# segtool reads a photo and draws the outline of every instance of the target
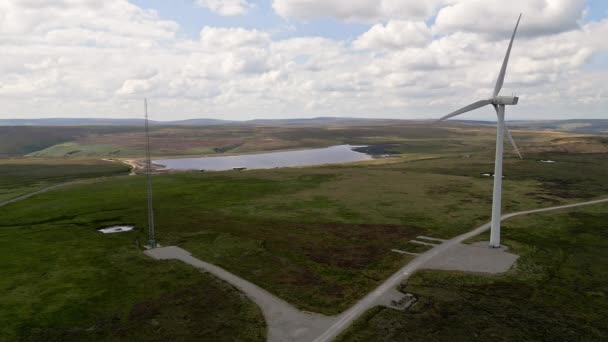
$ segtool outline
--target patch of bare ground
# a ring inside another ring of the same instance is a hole
[[[389,247],[396,241],[412,238],[419,234],[422,230],[418,228],[404,227],[396,225],[349,224],[329,223],[318,225],[318,228],[328,232],[336,238],[349,240],[354,243],[344,244],[338,244],[324,240],[312,242],[305,244],[303,248],[304,254],[309,258],[317,263],[339,268],[352,269],[362,269],[368,267],[371,261],[380,259],[384,257]],[[364,243],[363,242],[372,240],[376,240],[381,243],[372,244]],[[379,240],[378,237],[384,237]],[[362,243],[355,243],[361,241]]]
[[[582,153],[586,154],[603,153],[608,153],[608,137],[594,136],[573,136],[567,137],[553,139],[545,144],[541,144],[526,147],[526,151],[531,152],[548,152],[571,153]]]

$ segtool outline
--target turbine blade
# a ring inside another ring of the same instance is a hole
[[[503,85],[507,67],[513,43],[522,15],[521,13],[518,19],[509,44],[503,63],[496,83],[493,95],[493,97],[496,97],[500,91]]]
[[[504,126],[505,132],[515,151],[518,155],[520,159],[524,159],[523,158],[514,139],[513,138],[510,131],[505,122],[505,124]]]
[[[481,100],[466,106],[451,113],[437,120],[437,122],[442,121],[447,119],[464,113],[487,105],[492,103],[492,101],[490,100]]]
[[[515,151],[518,155],[520,159],[524,159],[523,158],[515,141],[512,136],[510,131],[507,125],[506,120],[504,123],[504,128],[506,135],[508,139],[512,145]],[[493,105],[493,106],[497,113],[498,113],[498,107],[497,105]]]

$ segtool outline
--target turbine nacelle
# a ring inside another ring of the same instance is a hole
[[[518,97],[510,96],[497,96],[492,99],[491,100],[491,104],[494,105],[517,105],[518,103],[519,98]]]
[[[512,137],[510,132],[504,121],[504,106],[509,105],[518,105],[519,98],[515,96],[499,96],[499,93],[502,88],[513,43],[521,18],[521,13],[515,27],[498,76],[492,97],[488,99],[477,101],[455,111],[437,120],[439,122],[468,112],[491,104],[495,108],[497,115],[499,115],[499,111],[502,112],[502,118],[499,117],[499,121],[502,121],[502,125],[507,136],[519,157],[522,158],[515,142]]]

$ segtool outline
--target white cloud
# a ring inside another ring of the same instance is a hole
[[[269,34],[255,30],[249,30],[241,28],[220,28],[205,26],[200,33],[200,38],[203,45],[210,49],[229,49],[248,46],[261,46],[266,45],[270,42],[270,38]]]
[[[151,81],[146,79],[129,79],[125,80],[122,86],[116,93],[119,95],[130,95],[147,91],[152,88],[153,85]]]
[[[196,3],[200,6],[208,9],[214,12],[223,16],[232,16],[245,14],[252,6],[247,0],[197,0]]]
[[[507,4],[502,0],[437,0],[415,1],[393,0],[273,0],[273,7],[276,13],[282,17],[306,20],[318,18],[333,18],[344,21],[370,23],[397,21],[406,21],[427,20],[437,12],[434,28],[435,32],[445,34],[461,31],[482,33],[493,38],[502,37],[512,29],[518,15],[523,12],[527,23],[521,34],[525,36],[534,36],[557,33],[578,28],[586,10],[586,0],[512,0]]]
[[[398,49],[410,46],[422,46],[431,42],[432,35],[430,30],[425,23],[421,21],[417,22],[405,21],[389,21],[386,25],[380,24],[376,24],[368,31],[356,39],[353,43],[354,47],[360,49]]]
[[[401,19],[408,20],[425,18],[433,14],[440,4],[451,0],[433,0],[415,1],[393,0],[273,0],[273,7],[277,14],[286,18],[309,19],[325,17],[333,17],[341,20],[363,22],[372,22],[393,19]]]
[[[519,36],[537,36],[562,32],[578,28],[585,11],[586,0],[509,0],[507,5],[504,0],[457,0],[452,4],[442,8],[437,15],[434,27],[436,32],[447,34],[457,31],[475,32],[496,37],[507,37],[512,31],[519,13],[523,13],[522,26]]]
[[[19,1],[13,0],[0,1],[0,12],[4,16],[0,23],[0,33],[3,37],[20,34],[29,34],[40,40],[40,35],[71,34],[65,38],[78,38],[72,41],[77,44],[82,43],[83,36],[94,40],[96,35],[104,34],[108,37],[117,38],[123,36],[140,39],[170,39],[174,38],[178,25],[170,21],[161,20],[155,11],[144,10],[126,1],[114,0],[101,1],[91,0],[58,0],[54,1],[28,0]]]
[[[176,33],[179,28],[175,22],[163,20],[156,12],[139,8],[124,0],[0,1],[0,117],[90,116],[131,117],[141,114],[141,97],[150,97],[150,112],[156,120],[208,116],[233,119],[260,117],[292,117],[328,115],[413,118],[435,117],[491,93],[515,18],[505,19],[504,33],[498,19],[488,35],[475,26],[455,26],[447,31],[446,20],[428,28],[422,11],[419,19],[397,18],[373,25],[352,42],[318,37],[299,37],[280,39],[265,31],[240,28],[203,27],[198,38],[180,38]],[[571,115],[601,115],[608,104],[605,89],[606,63],[592,63],[596,57],[608,54],[608,20],[572,25],[555,24],[562,19],[541,19],[525,14],[514,47],[503,94],[514,92],[521,96],[520,105],[510,111],[509,118],[567,117]],[[492,110],[472,113],[469,118],[492,118]],[[390,16],[376,8],[365,20]],[[353,20],[357,16],[340,7],[344,20]],[[355,8],[364,8],[372,2],[353,1]],[[445,20],[458,12],[443,12],[446,7],[439,12]],[[451,6],[474,3],[452,0]],[[545,29],[530,30],[546,20]],[[326,0],[331,10],[340,2]],[[561,1],[563,8],[577,9]]]

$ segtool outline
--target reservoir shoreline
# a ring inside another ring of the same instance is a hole
[[[194,170],[205,171],[224,171],[236,169],[267,169],[283,167],[298,167],[330,164],[347,163],[374,159],[371,155],[354,150],[363,146],[345,145],[337,145],[323,148],[304,149],[231,155],[211,156],[191,158],[171,158],[157,159],[153,160],[154,164],[163,166],[162,171],[190,171]]]

